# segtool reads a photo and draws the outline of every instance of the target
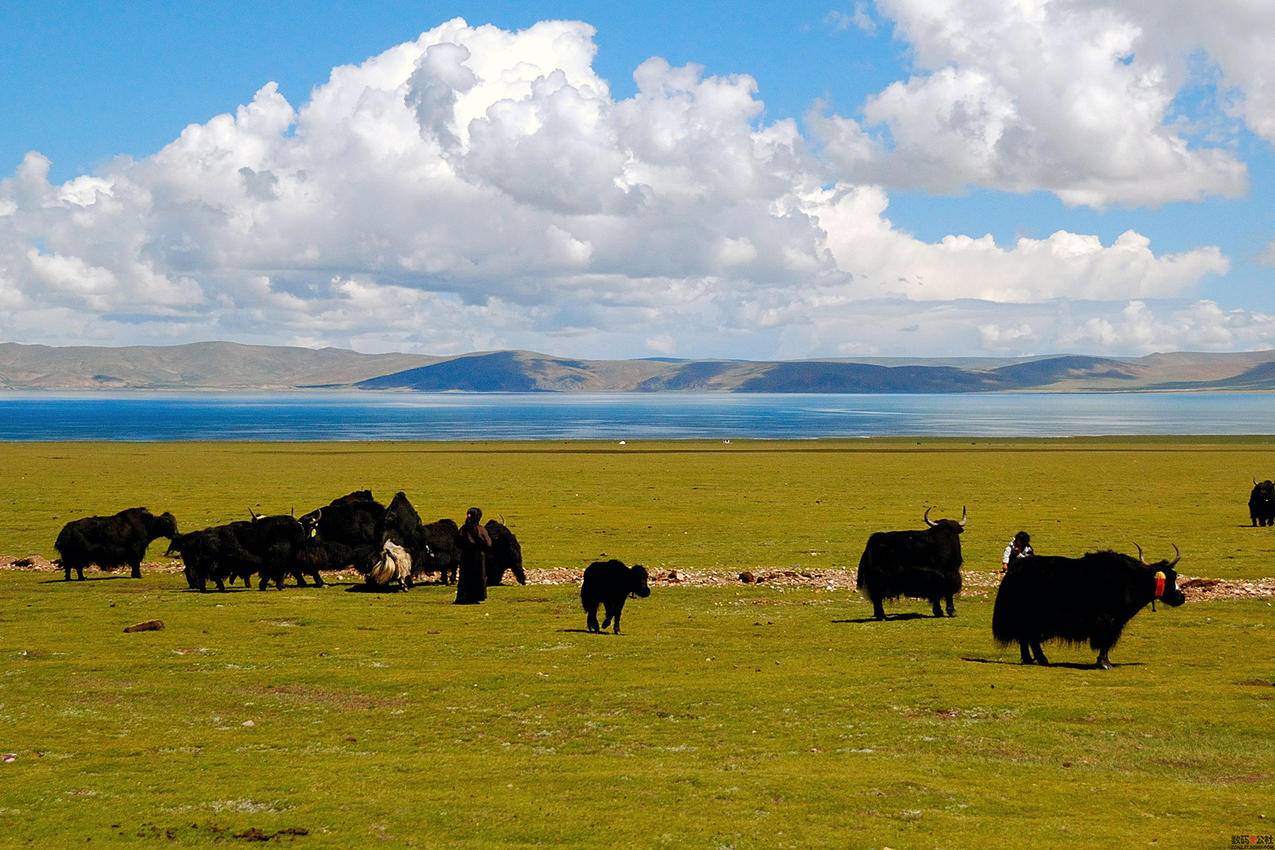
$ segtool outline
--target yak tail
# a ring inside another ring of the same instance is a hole
[[[992,618],[992,630],[994,639],[1001,645],[1008,645],[1019,640],[1019,624],[1015,609],[1015,581],[1013,576],[1007,574],[1002,581],[995,600]]]
[[[864,585],[864,578],[865,568],[870,568],[871,564],[871,547],[866,547],[860,558],[856,575],[856,589],[862,589]]]

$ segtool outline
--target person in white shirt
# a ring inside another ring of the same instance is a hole
[[[1018,531],[1005,549],[1002,558],[1002,572],[1006,571],[1013,559],[1031,556],[1034,552],[1030,544],[1030,535],[1024,531]]]

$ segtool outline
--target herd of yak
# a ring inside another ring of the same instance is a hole
[[[131,508],[109,517],[89,517],[66,523],[55,543],[66,579],[93,563],[106,570],[128,566],[136,578],[148,546],[161,536],[171,541],[168,553],[181,556],[189,587],[204,591],[211,580],[222,591],[227,583],[259,576],[261,588],[282,587],[288,574],[304,587],[307,576],[322,586],[322,571],[355,568],[373,585],[409,587],[423,575],[438,574],[440,583],[465,585],[465,569],[475,570],[485,599],[485,586],[501,584],[507,571],[525,585],[521,547],[509,528],[493,519],[475,530],[482,512],[471,508],[463,527],[448,518],[425,524],[402,491],[384,507],[366,489],[343,496],[297,519],[290,515],[258,516],[181,535],[171,514],[154,515],[143,508]],[[1174,569],[1180,558],[1175,545],[1175,558],[1147,564],[1139,547],[1137,557],[1110,551],[1092,552],[1077,558],[1033,554],[1011,560],[998,589],[992,617],[992,634],[1001,645],[1018,644],[1023,664],[1049,664],[1040,643],[1053,639],[1088,644],[1098,652],[1096,667],[1110,669],[1108,654],[1133,616],[1156,600],[1175,607],[1185,603]],[[960,538],[968,518],[931,520],[925,511],[925,530],[877,532],[870,536],[859,561],[856,584],[872,604],[875,620],[886,620],[883,602],[904,597],[928,600],[936,617],[955,616],[954,598],[962,588]],[[647,570],[614,560],[592,563],[585,571],[580,593],[589,631],[618,630],[625,599],[650,595]],[[1249,503],[1252,525],[1275,526],[1275,485],[1269,480],[1254,484]],[[598,624],[597,607],[605,608],[605,621]]]

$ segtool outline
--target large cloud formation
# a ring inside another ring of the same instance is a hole
[[[1048,190],[1070,205],[1139,205],[1243,194],[1248,180],[1245,166],[1224,143],[1192,145],[1193,136],[1209,137],[1210,127],[1193,126],[1186,84],[1212,89],[1255,134],[1275,142],[1275,8],[1252,0],[1124,0],[1118,3],[1099,0],[877,0],[878,9],[895,20],[896,35],[910,45],[916,73],[870,97],[859,120],[833,116],[817,120],[821,137],[845,176],[948,192],[973,185],[1017,192]]]
[[[676,352],[694,355],[795,356],[913,349],[914,325],[927,321],[927,346],[953,351],[1048,350],[1063,344],[1108,351],[1182,345],[1125,317],[1134,306],[1171,327],[1183,304],[1142,300],[1189,297],[1204,277],[1226,273],[1230,261],[1213,247],[1157,256],[1144,236],[1129,231],[1110,244],[1067,231],[1006,245],[958,234],[930,244],[896,228],[886,217],[888,197],[880,186],[836,173],[845,160],[814,153],[793,120],[765,122],[755,81],[746,75],[715,77],[654,58],[635,69],[636,95],[617,100],[593,69],[594,31],[583,22],[544,22],[517,33],[454,19],[356,66],[341,66],[297,109],[270,83],[235,111],[192,126],[152,157],[123,159],[59,185],[49,181],[49,161],[32,152],[0,189],[0,337],[29,341],[148,342],[212,338],[444,352],[497,347],[529,347],[582,356]],[[868,105],[868,115],[888,123],[907,112],[942,116],[943,82],[937,72],[886,90]],[[1229,156],[1178,150],[1170,133],[1158,169],[1177,169],[1189,195],[1221,173],[1243,179]],[[1266,340],[1270,322],[1247,314],[1200,322],[1226,325],[1228,334],[1200,335],[1201,346],[1244,346]],[[888,2],[921,56],[940,55],[944,37],[925,30],[908,2]],[[1006,313],[1058,314],[1059,298],[1105,301],[1074,322],[1022,317],[1001,328]],[[1080,198],[1110,176],[1079,160],[1065,164],[1066,188]],[[899,123],[889,158],[900,159],[943,128],[908,131]],[[959,180],[980,182],[997,154],[973,150]],[[1057,152],[1027,145],[1037,168],[1059,166]],[[1005,109],[998,92],[978,114],[984,134],[991,114]],[[1248,113],[1264,114],[1263,90],[1253,86]],[[951,81],[966,85],[968,73],[955,66]],[[864,157],[877,155],[865,135]]]

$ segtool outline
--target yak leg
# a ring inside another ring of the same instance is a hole
[[[142,576],[140,569],[140,561],[131,564],[131,577],[139,580]]]
[[[65,581],[70,581],[71,577],[72,566],[68,564],[64,563],[63,566]]]
[[[1029,648],[1029,642],[1024,639],[1019,639],[1021,663],[1026,664],[1031,664],[1035,663]]]
[[[615,608],[613,623],[613,634],[620,634],[620,622],[623,609],[625,602],[624,598],[621,598]]]
[[[85,581],[84,570],[84,565],[76,565],[75,569],[77,574],[77,580],[81,581]]]
[[[873,608],[873,615],[876,620],[880,621],[884,621],[886,617],[883,607],[881,598],[872,598]]]
[[[1033,641],[1031,644],[1031,648],[1034,655],[1036,663],[1042,666],[1049,666],[1049,662],[1042,649],[1039,641]]]
[[[936,597],[931,599],[933,616],[940,618],[944,616],[944,614],[940,606],[940,598]]]
[[[586,609],[587,617],[586,622],[587,631],[598,634],[601,630],[597,619],[597,606],[594,605]]]
[[[267,591],[270,579],[265,573],[262,573],[259,588],[260,591]]]
[[[605,610],[605,617],[601,625],[601,629],[604,630],[610,627],[614,616],[612,603],[604,601],[603,606]]]
[[[946,612],[948,617],[955,617],[954,598],[952,594],[946,595]]]
[[[1098,657],[1094,666],[1098,669],[1108,670],[1112,668],[1111,662],[1109,660],[1108,655],[1109,647],[1105,647],[1100,649]]]

